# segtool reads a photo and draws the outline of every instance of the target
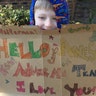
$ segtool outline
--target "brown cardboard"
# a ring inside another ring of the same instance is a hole
[[[87,24],[77,24],[79,25],[74,24],[70,24],[68,25],[64,25],[60,32],[57,30],[42,30],[36,27],[24,26],[20,27],[14,26],[0,26],[0,92],[6,93],[11,94],[9,93],[16,94],[20,94],[20,96],[95,96],[96,94],[96,25],[94,24],[91,25]]]

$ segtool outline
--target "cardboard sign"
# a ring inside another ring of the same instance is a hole
[[[72,24],[68,25],[64,25],[60,32],[57,31],[59,30],[53,30],[49,31],[45,30],[41,30],[35,27],[31,27],[27,26],[24,27],[10,26],[9,27],[5,26],[0,27],[0,92],[6,93],[21,94],[23,96],[95,96],[96,94],[96,25],[86,25],[80,24],[78,25]]]

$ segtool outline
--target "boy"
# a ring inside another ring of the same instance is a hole
[[[32,3],[30,9],[30,24],[33,25],[39,26],[42,30],[43,29],[49,30],[54,29],[58,27],[59,28],[61,28],[61,24],[68,24],[69,22],[69,16],[68,12],[69,12],[67,4],[68,3],[64,0],[32,0]]]

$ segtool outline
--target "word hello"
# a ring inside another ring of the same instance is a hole
[[[2,42],[3,40],[2,44],[3,43],[1,47],[0,45],[0,52],[3,52],[5,57],[5,58],[9,58],[9,56],[13,57],[11,56],[17,57],[21,57],[21,59],[26,59],[37,58],[46,57],[49,53],[50,49],[49,44],[45,43],[41,44],[37,51],[34,51],[34,48],[33,41],[28,41],[28,48],[29,46],[28,50],[29,49],[27,53],[24,52],[24,43],[19,43],[17,44],[16,42],[10,43],[10,41],[8,45],[7,39],[3,39]]]

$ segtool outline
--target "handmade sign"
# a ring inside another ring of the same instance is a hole
[[[96,96],[96,25],[92,24],[92,25],[79,24],[79,25],[72,24],[68,24],[70,25],[66,25],[61,29],[61,33],[56,30],[46,31],[48,30],[41,30],[35,27],[31,27],[27,26],[24,27],[10,26],[9,27],[5,26],[0,27],[0,92],[7,93],[20,94],[20,96]]]

